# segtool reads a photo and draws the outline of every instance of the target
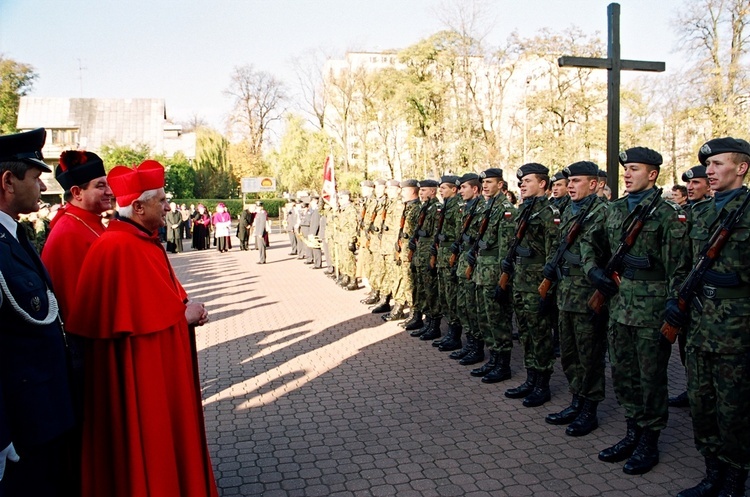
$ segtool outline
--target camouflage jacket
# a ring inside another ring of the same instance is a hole
[[[416,228],[419,213],[421,205],[418,199],[415,199],[402,204],[403,208],[402,214],[404,217],[404,226],[401,238],[401,250],[398,254],[398,259],[404,262],[408,262],[408,243]],[[396,228],[399,229],[400,225],[400,217]],[[396,246],[394,245],[393,249],[396,250]]]
[[[557,208],[559,212],[561,217],[562,217],[570,205],[571,201],[571,197],[567,194],[562,197],[558,198],[550,197],[550,202],[553,206]]]
[[[640,234],[628,254],[629,262],[620,270],[621,282],[618,293],[609,300],[610,319],[625,325],[638,327],[661,328],[666,300],[670,296],[676,296],[676,289],[689,270],[690,260],[689,246],[684,211],[677,205],[668,203],[662,199],[657,203],[653,212],[646,221]],[[623,234],[629,226],[633,215],[628,211],[627,196],[614,201],[609,203],[606,216],[606,228],[609,248],[613,253],[618,246]],[[582,266],[586,274],[597,264],[592,253],[582,254]],[[648,195],[640,202],[645,208],[652,199],[652,195]],[[647,266],[638,270],[636,266]]]
[[[750,209],[747,209],[732,231],[725,246],[711,266],[703,282],[702,294],[699,298],[703,305],[702,313],[692,305],[692,324],[687,333],[687,345],[704,351],[725,354],[735,354],[748,351],[750,347],[750,331],[748,327],[750,320],[750,252],[748,246],[750,235]],[[712,198],[694,204],[690,213],[690,227],[689,236],[694,262],[722,220],[743,202],[746,194],[740,194],[729,202],[717,214],[716,201]]]
[[[445,201],[442,207],[440,216],[444,214],[444,218],[441,232],[438,236],[439,240],[439,245],[437,263],[437,268],[448,268],[451,255],[451,246],[456,239],[460,236],[461,228],[461,220],[462,214],[461,209],[463,201],[460,195],[455,195]]]
[[[380,231],[384,213],[387,217],[387,211],[388,199],[384,194],[382,197],[377,198],[374,207],[370,211],[368,206],[367,227],[369,243],[365,244],[372,253],[380,253]]]
[[[543,278],[542,272],[544,264],[555,252],[559,243],[558,227],[560,222],[559,211],[549,201],[547,197],[541,196],[535,203],[526,232],[519,246],[514,264],[513,285],[514,291],[537,293],[539,285]],[[524,202],[517,213],[519,217],[531,204]],[[511,234],[511,239],[515,234],[515,229]]]
[[[389,199],[386,205],[386,211],[385,220],[379,215],[378,233],[380,253],[384,255],[393,253],[395,245],[398,240],[398,235],[400,220],[404,205],[400,199]]]
[[[494,286],[498,283],[500,275],[500,262],[507,252],[510,241],[513,237],[517,210],[509,201],[503,192],[497,194],[489,216],[489,221],[484,235],[478,244],[479,250],[477,258],[477,264],[473,276],[473,280],[477,285],[486,286]],[[492,201],[491,199],[486,202],[482,213],[478,215],[480,219],[479,226],[481,227],[482,220],[487,214],[487,209]]]
[[[351,241],[355,241],[357,237],[359,217],[359,210],[354,204],[350,204],[343,209],[340,209],[336,217],[336,236],[337,242],[346,247]]]
[[[358,232],[360,248],[364,248],[367,240],[371,234],[369,230],[374,210],[377,208],[377,198],[371,196],[361,200],[359,207]]]
[[[557,303],[560,310],[569,312],[588,313],[587,302],[595,290],[584,273],[581,264],[584,254],[595,262],[598,267],[604,267],[611,256],[605,227],[607,204],[599,197],[592,195],[592,199],[587,201],[594,201],[593,205],[583,221],[583,226],[575,241],[568,249],[560,266],[561,277],[557,291]],[[570,206],[562,216],[559,231],[561,243],[569,230],[579,216],[580,212],[574,215]],[[587,208],[582,204],[581,210]]]
[[[458,257],[454,269],[460,279],[465,280],[465,274],[468,264],[466,259],[466,255],[472,248],[478,234],[479,228],[483,218],[483,213],[486,206],[486,202],[483,196],[479,195],[474,199],[467,202],[462,206],[460,215],[461,225],[458,236],[460,236],[464,226],[473,210],[473,216],[469,225],[461,240],[461,252]]]
[[[421,228],[416,232],[419,238],[417,248],[413,260],[418,268],[426,268],[429,262],[429,248],[433,242],[433,237],[437,228],[438,214],[441,204],[437,198],[432,198],[427,201],[427,207],[424,221]]]

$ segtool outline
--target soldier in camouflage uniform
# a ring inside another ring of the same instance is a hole
[[[375,263],[373,278],[380,294],[380,300],[370,312],[378,314],[387,312],[391,310],[390,306],[392,281],[394,277],[393,248],[398,239],[398,224],[402,210],[400,199],[400,182],[392,179],[386,181],[385,198],[384,203],[380,207],[376,222],[377,246],[372,249]]]
[[[461,220],[462,232],[459,237],[451,246],[451,252],[456,255],[456,262],[452,269],[458,279],[457,306],[462,328],[465,332],[467,340],[462,349],[452,352],[449,357],[455,360],[460,360],[460,364],[465,365],[475,364],[484,360],[484,343],[479,324],[479,316],[477,312],[476,291],[476,285],[472,279],[466,279],[465,274],[468,266],[467,255],[472,248],[477,236],[486,200],[480,195],[481,187],[481,178],[475,173],[466,173],[459,180],[460,184],[459,191],[464,203],[461,214]]]
[[[696,447],[705,459],[707,475],[697,486],[679,493],[679,497],[718,495],[725,496],[745,496],[745,484],[750,466],[750,336],[750,253],[747,248],[750,235],[750,209],[746,209],[730,234],[727,242],[714,261],[703,279],[702,295],[698,297],[702,304],[702,310],[692,308],[692,324],[688,327],[687,348],[688,390]],[[699,161],[704,164],[715,197],[694,205],[690,213],[691,227],[689,236],[695,263],[714,231],[729,214],[740,206],[750,193],[743,183],[750,166],[750,145],[747,141],[727,137],[709,141],[700,148]],[[683,329],[689,318],[680,312],[675,299],[667,302],[666,321]]]
[[[371,228],[378,203],[376,196],[374,194],[375,183],[369,180],[366,180],[360,183],[362,195],[360,221],[358,235],[358,244],[357,261],[358,273],[363,279],[367,279],[368,283],[371,276],[373,259],[372,254],[366,246],[371,234]],[[371,291],[365,299],[360,302],[370,305],[378,301],[379,296],[375,290],[370,287]]]
[[[430,266],[434,257],[435,266],[433,272],[437,277],[439,306],[448,323],[448,332],[443,340],[436,340],[432,345],[438,347],[445,342],[450,342],[449,347],[439,350],[454,350],[460,347],[461,324],[458,316],[456,303],[457,293],[457,280],[453,275],[449,263],[451,252],[450,248],[460,232],[460,209],[462,205],[462,199],[457,193],[459,177],[451,175],[446,175],[440,178],[439,190],[443,201],[437,223],[437,227],[430,248]],[[426,340],[439,336],[441,330],[437,329],[430,333],[423,334],[420,338]]]
[[[550,201],[553,206],[557,208],[561,216],[562,216],[571,201],[571,197],[569,194],[567,189],[568,185],[568,180],[562,171],[561,171],[554,174],[551,179],[551,192]]]
[[[510,363],[512,344],[512,309],[508,301],[499,301],[495,299],[495,289],[500,276],[500,258],[507,252],[508,244],[514,233],[514,222],[517,209],[509,201],[500,189],[503,172],[498,168],[490,168],[479,174],[482,181],[482,194],[485,200],[484,209],[478,215],[480,222],[477,236],[482,236],[476,244],[478,250],[475,256],[472,251],[466,256],[470,263],[475,262],[475,269],[472,276],[475,286],[476,311],[478,318],[479,330],[490,354],[488,362],[470,372],[472,376],[481,377],[483,383],[494,383],[511,379]],[[486,221],[486,228],[483,234],[480,233]]]
[[[598,166],[592,162],[583,161],[571,164],[563,170],[567,180],[571,202],[562,217],[559,231],[562,243],[574,223],[582,223],[582,227],[573,241],[566,249],[563,260],[557,268],[550,261],[544,266],[543,274],[545,278],[557,283],[556,298],[559,311],[558,326],[560,331],[561,353],[561,362],[572,396],[571,404],[561,411],[547,416],[546,422],[555,425],[569,425],[565,433],[570,436],[584,436],[598,427],[597,406],[604,398],[605,382],[606,326],[606,310],[602,310],[602,316],[596,321],[592,321],[587,302],[594,291],[581,267],[582,245],[585,239],[587,255],[595,260],[597,266],[605,266],[611,255],[608,246],[605,227],[607,204],[596,195]],[[586,218],[579,219],[585,212]]]
[[[358,289],[356,273],[357,272],[355,255],[359,220],[357,207],[350,202],[350,195],[348,191],[343,190],[338,192],[338,204],[339,212],[337,216],[336,249],[339,260],[339,264],[338,268],[340,275],[338,282],[339,285],[349,291]]]
[[[608,338],[613,384],[618,401],[625,411],[627,422],[626,437],[613,446],[600,452],[599,459],[608,462],[617,462],[628,459],[623,468],[625,474],[644,474],[659,462],[658,441],[661,430],[666,427],[668,415],[667,402],[667,368],[672,346],[660,334],[667,297],[676,295],[677,284],[686,276],[689,265],[689,249],[684,212],[676,204],[660,199],[646,220],[640,234],[627,254],[619,286],[607,275],[596,260],[594,251],[582,250],[582,267],[595,288],[605,295],[611,296]],[[631,222],[636,205],[646,208],[658,192],[654,187],[662,160],[661,154],[647,148],[637,147],[621,152],[620,157],[627,196],[610,203],[607,212],[606,230],[610,250],[614,253]]]
[[[393,245],[390,259],[395,263],[390,290],[394,304],[391,311],[383,316],[384,321],[392,321],[404,319],[406,315],[403,309],[412,303],[413,284],[411,268],[408,259],[407,243],[414,233],[420,206],[418,195],[418,182],[414,179],[408,179],[400,182],[401,194],[401,201],[396,209],[399,215],[398,222],[395,226],[396,234],[396,240]]]
[[[538,407],[551,399],[549,384],[555,361],[549,317],[549,306],[553,301],[548,297],[541,306],[538,291],[538,287],[543,278],[543,267],[547,260],[555,251],[559,242],[558,232],[559,212],[549,201],[545,194],[549,181],[548,168],[535,162],[521,166],[517,172],[522,203],[517,216],[522,216],[524,210],[530,208],[532,200],[536,198],[524,237],[519,246],[514,261],[503,259],[501,263],[502,271],[512,275],[512,300],[518,323],[519,337],[524,350],[524,365],[527,371],[527,379],[520,386],[506,390],[505,396],[511,398],[523,398],[523,405],[527,407]]]
[[[438,182],[430,179],[419,181],[419,193],[424,209],[424,220],[421,226],[417,226],[416,234],[409,240],[409,247],[414,253],[411,263],[414,275],[414,313],[424,313],[426,319],[421,328],[412,330],[410,336],[419,337],[426,333],[440,330],[441,316],[438,299],[437,282],[429,265],[430,254],[429,249],[432,243],[437,223],[437,217],[439,213],[440,203],[436,197]]]
[[[386,297],[382,292],[383,278],[385,273],[383,261],[379,256],[380,252],[380,237],[379,237],[383,216],[387,214],[387,207],[388,199],[385,194],[386,186],[386,180],[380,179],[375,181],[375,187],[374,196],[376,200],[376,204],[371,212],[366,219],[368,223],[368,234],[364,246],[364,251],[369,253],[370,264],[367,276],[369,285],[374,295],[373,299],[369,296],[361,302],[368,304],[380,305],[380,299]],[[359,251],[362,252],[361,246]]]

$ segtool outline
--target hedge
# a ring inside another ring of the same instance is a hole
[[[242,199],[177,199],[175,198],[170,200],[179,206],[185,203],[188,207],[192,204],[196,205],[203,204],[207,209],[213,213],[219,203],[224,203],[232,217],[236,219],[243,209]],[[275,198],[273,199],[262,199],[261,201],[270,218],[275,218],[279,217],[279,210],[286,204],[287,200],[282,198]],[[258,200],[249,200],[249,204],[253,204]]]

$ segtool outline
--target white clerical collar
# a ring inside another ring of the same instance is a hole
[[[18,240],[17,234],[17,230],[19,223],[2,210],[0,210],[0,222],[15,239]]]

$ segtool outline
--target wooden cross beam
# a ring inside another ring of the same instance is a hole
[[[665,62],[659,62],[628,60],[621,59],[620,40],[620,4],[612,3],[607,6],[608,18],[608,47],[607,58],[598,58],[563,56],[558,59],[558,66],[563,67],[578,67],[608,69],[608,75],[607,152],[607,179],[613,198],[618,198],[619,170],[619,164],[618,160],[619,148],[620,102],[620,71],[625,70],[660,72],[665,71]]]

